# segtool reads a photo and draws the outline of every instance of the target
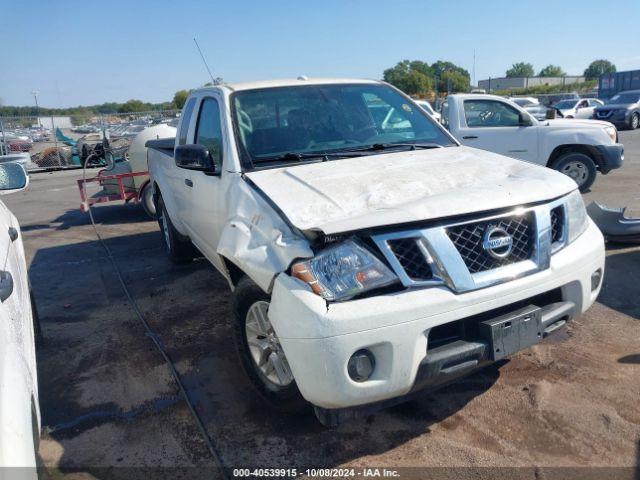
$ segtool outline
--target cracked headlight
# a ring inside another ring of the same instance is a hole
[[[611,138],[612,142],[616,143],[617,139],[617,131],[615,127],[615,126],[610,125],[603,128],[610,138]]]
[[[393,272],[375,256],[359,243],[353,240],[348,240],[342,243],[331,246],[321,251],[312,259],[297,263],[292,266],[292,275],[309,285],[313,292],[328,300],[345,300],[364,292],[389,285],[395,282],[397,278]]]
[[[568,195],[566,202],[567,222],[568,230],[567,239],[567,243],[571,243],[583,233],[588,228],[588,217],[580,191],[576,190]]]

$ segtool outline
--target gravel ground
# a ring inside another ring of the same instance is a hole
[[[98,227],[112,249],[137,302],[177,366],[192,399],[226,467],[292,467],[459,467],[463,470],[434,469],[429,473],[444,478],[558,478],[572,475],[576,478],[640,478],[640,248],[609,245],[604,288],[596,305],[574,321],[560,338],[540,344],[478,374],[434,393],[333,430],[323,429],[313,416],[292,417],[270,411],[257,398],[242,374],[231,343],[229,292],[225,280],[203,259],[182,267],[172,266],[162,253],[157,225],[134,206],[106,205],[95,208]],[[148,468],[162,467],[154,476],[191,478],[216,476],[215,465],[169,373],[124,296],[86,215],[78,212],[77,171],[34,175],[26,192],[3,198],[22,224],[31,277],[46,341],[38,354],[43,434],[40,452],[51,478],[149,478]],[[632,213],[640,213],[640,132],[620,132],[627,151],[625,168],[600,177],[585,200],[595,199],[609,206],[629,205]],[[424,478],[424,470],[401,470],[405,477]],[[556,470],[561,467],[602,467],[597,470]]]

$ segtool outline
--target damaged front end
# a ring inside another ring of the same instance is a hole
[[[591,202],[587,207],[587,213],[609,241],[624,243],[640,243],[640,218],[629,218],[625,216],[626,207],[614,209],[603,206],[595,202]]]

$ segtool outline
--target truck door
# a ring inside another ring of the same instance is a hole
[[[507,103],[494,99],[465,99],[462,107],[463,111],[459,118],[460,127],[457,139],[464,145],[490,151],[534,163],[538,163],[538,131],[537,122],[527,113],[519,110]]]
[[[224,149],[220,105],[218,99],[212,96],[202,98],[196,122],[194,137],[194,142],[207,148],[215,165],[215,174],[198,171],[193,171],[191,176],[193,201],[190,206],[187,216],[191,239],[200,251],[219,269],[223,269],[220,259],[216,252],[222,226],[225,220],[226,204],[223,167],[224,163],[223,154]]]
[[[171,218],[182,220],[184,225],[188,229],[188,222],[184,221],[188,216],[192,198],[191,178],[194,172],[188,169],[179,167],[175,168],[172,167],[165,170],[168,181],[171,185],[170,190],[172,195],[163,196]],[[193,112],[198,98],[192,97],[183,108],[178,133],[177,145],[184,145],[190,142],[193,137],[194,124],[193,117]],[[173,205],[169,204],[173,201]]]

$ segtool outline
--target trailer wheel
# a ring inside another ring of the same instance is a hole
[[[156,208],[153,197],[153,188],[150,182],[147,182],[142,188],[139,194],[139,202],[147,215],[151,218],[156,220]]]
[[[195,249],[190,240],[179,233],[173,225],[164,204],[161,195],[158,199],[158,221],[163,239],[163,244],[168,255],[172,262],[179,264],[190,262],[195,256]]]
[[[280,411],[292,413],[301,413],[309,410],[309,405],[304,399],[299,391],[276,334],[267,316],[270,298],[262,289],[245,276],[238,283],[233,296],[233,308],[235,316],[234,329],[234,340],[241,363],[253,387],[269,406]]]

